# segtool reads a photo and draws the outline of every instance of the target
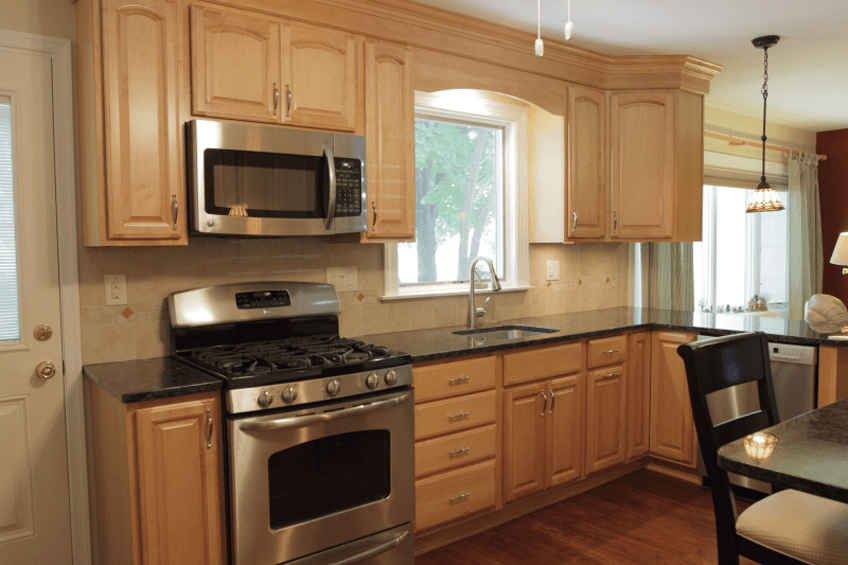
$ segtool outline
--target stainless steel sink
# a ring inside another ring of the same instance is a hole
[[[525,338],[554,333],[560,331],[552,328],[524,325],[504,325],[485,328],[479,328],[471,330],[463,330],[452,332],[453,335],[468,336],[484,339],[490,339],[496,341],[505,341]]]

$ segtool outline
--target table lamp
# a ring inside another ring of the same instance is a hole
[[[842,232],[839,236],[829,263],[833,264],[843,266],[842,275],[848,274],[848,268],[844,268],[848,265],[848,232]]]

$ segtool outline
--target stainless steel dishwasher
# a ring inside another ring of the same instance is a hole
[[[814,409],[817,378],[817,347],[768,342],[774,387],[779,417],[783,421],[790,419]],[[756,382],[741,385],[713,393],[706,398],[714,425],[758,410],[759,406]],[[771,484],[730,473],[730,479],[733,484],[771,494]],[[707,476],[699,447],[698,460],[698,471],[700,475]],[[698,336],[698,340],[709,339],[715,336]]]

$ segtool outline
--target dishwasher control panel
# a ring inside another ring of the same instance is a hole
[[[785,362],[808,365],[815,365],[817,360],[816,356],[817,348],[814,346],[807,346],[770,342],[768,346],[771,361]]]

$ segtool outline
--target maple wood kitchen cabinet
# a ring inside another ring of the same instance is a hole
[[[650,443],[651,377],[651,332],[641,332],[628,335],[627,386],[626,417],[626,460],[629,461],[646,455],[649,451]]]
[[[77,80],[79,91],[79,148],[84,220],[84,243],[88,246],[153,245],[187,245],[187,234],[184,169],[180,140],[181,121],[178,112],[178,4],[169,0],[78,0],[76,7],[77,39]]]
[[[703,97],[678,90],[616,91],[609,94],[610,186],[609,237],[613,240],[644,240],[701,241],[703,166]]]
[[[90,383],[88,404],[92,422],[91,437],[94,464],[90,471],[94,479],[97,502],[97,522],[100,562],[140,565],[164,564],[222,565],[227,562],[225,516],[223,499],[220,397],[218,392],[189,395],[175,398],[124,404],[95,384]]]
[[[697,438],[692,414],[685,368],[683,361],[677,354],[677,347],[682,344],[694,341],[698,335],[690,333],[665,331],[657,331],[652,334],[650,446],[651,455],[694,468],[696,464],[697,450]]]
[[[569,85],[566,124],[566,240],[586,238],[603,238],[605,234],[606,200],[605,138],[606,126],[606,99],[603,91],[575,85]]]
[[[414,91],[412,85],[412,50],[404,45],[368,40],[365,45],[366,123],[366,140],[368,155],[368,180],[367,229],[360,239],[365,242],[385,242],[389,240],[414,240],[415,234],[416,202],[414,128]]]
[[[360,41],[355,35],[312,25],[291,22],[287,20],[247,15],[192,5],[190,9],[191,21],[191,66],[193,113],[197,115],[349,131],[356,129],[359,84],[358,73]]]
[[[619,335],[589,340],[587,344],[587,364],[589,369],[586,380],[587,385],[586,398],[586,441],[585,474],[589,474],[625,462],[626,384],[627,335]]]

